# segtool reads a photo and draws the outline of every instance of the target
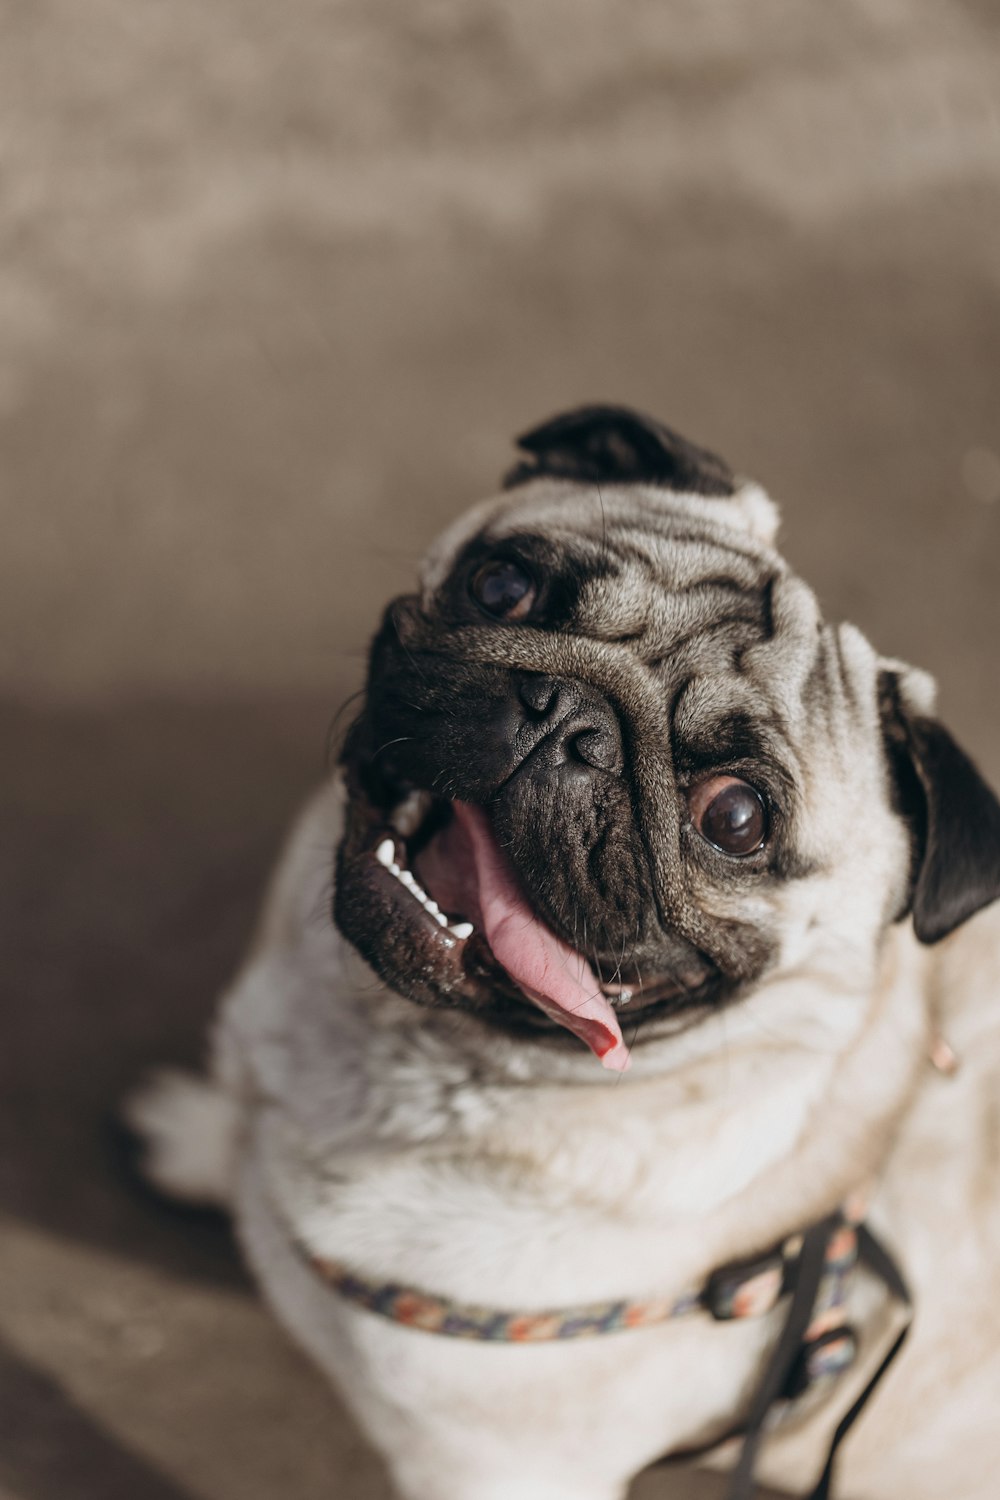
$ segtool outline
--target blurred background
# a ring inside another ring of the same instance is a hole
[[[988,0],[530,0],[212,0],[6,0],[0,6],[0,870],[4,1003],[0,1108],[0,1500],[304,1500],[322,1494],[386,1500],[383,1472],[321,1383],[259,1308],[221,1224],[163,1210],[129,1187],[104,1124],[116,1096],[148,1063],[197,1060],[213,996],[235,965],[284,822],[320,772],[329,719],[359,678],[366,635],[438,526],[497,482],[517,431],[582,400],[624,401],[649,410],[762,480],[784,507],[784,549],[836,614],[940,677],[942,714],[988,773],[1000,781],[1000,708],[995,665],[1000,603],[1000,10]],[[649,1476],[634,1496],[716,1495],[708,1480],[681,1491]]]

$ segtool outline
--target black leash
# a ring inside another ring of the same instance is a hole
[[[823,1471],[809,1500],[828,1500],[838,1448],[901,1349],[912,1325],[912,1299],[907,1285],[897,1265],[888,1252],[863,1224],[857,1229],[859,1261],[883,1282],[891,1293],[908,1311],[910,1315],[888,1351],[859,1395],[840,1421],[833,1435]]]
[[[754,1471],[769,1412],[777,1401],[786,1398],[795,1384],[797,1371],[809,1349],[804,1336],[811,1323],[831,1238],[845,1223],[840,1212],[817,1223],[804,1235],[800,1252],[787,1269],[784,1290],[792,1294],[787,1318],[751,1402],[745,1422],[711,1443],[665,1456],[658,1464],[668,1464],[704,1456],[736,1436],[744,1438],[739,1460],[731,1475],[725,1500],[752,1500],[755,1491]],[[892,1257],[864,1224],[856,1228],[858,1259],[911,1314],[872,1376],[835,1428],[821,1476],[806,1500],[830,1500],[836,1457],[841,1444],[902,1347],[912,1322],[912,1301],[906,1282]],[[824,1339],[818,1339],[811,1347],[816,1348]]]
[[[826,1248],[832,1235],[842,1222],[839,1213],[821,1221],[806,1232],[800,1252],[790,1272],[792,1299],[787,1319],[752,1400],[744,1429],[744,1440],[739,1460],[731,1477],[727,1500],[751,1500],[754,1488],[754,1469],[767,1414],[784,1391],[803,1346],[804,1335],[811,1321],[824,1265]]]

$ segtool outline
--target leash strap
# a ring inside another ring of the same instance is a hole
[[[805,1233],[800,1254],[790,1272],[791,1305],[783,1329],[752,1400],[744,1429],[744,1439],[739,1460],[732,1474],[726,1500],[751,1500],[754,1488],[754,1469],[766,1419],[772,1406],[781,1396],[803,1345],[804,1336],[811,1320],[824,1266],[827,1245],[842,1221],[838,1213],[818,1222]]]
[[[858,1227],[858,1257],[887,1287],[893,1296],[906,1308],[909,1315],[906,1322],[870,1379],[841,1420],[835,1430],[822,1474],[809,1500],[828,1500],[838,1448],[901,1349],[912,1326],[912,1299],[907,1285],[898,1267],[886,1250],[865,1226]]]
[[[839,1213],[817,1224],[805,1234],[800,1256],[790,1273],[791,1307],[777,1344],[754,1395],[743,1431],[744,1441],[738,1463],[732,1473],[726,1500],[750,1500],[754,1492],[754,1469],[768,1412],[783,1394],[802,1348],[819,1287],[827,1244],[842,1222]],[[859,1258],[911,1315],[862,1391],[841,1419],[834,1432],[822,1474],[807,1500],[829,1500],[838,1449],[903,1345],[912,1321],[912,1301],[906,1282],[891,1256],[864,1224],[857,1227]]]

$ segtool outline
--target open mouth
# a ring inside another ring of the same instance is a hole
[[[688,1022],[709,1003],[701,990],[706,974],[655,978],[617,973],[602,979],[586,956],[568,944],[544,922],[533,907],[483,808],[419,790],[377,784],[356,765],[348,767],[349,800],[348,829],[341,852],[336,914],[339,925],[381,976],[402,993],[428,1004],[458,1004],[507,1029],[553,1032],[578,1038],[610,1071],[623,1072],[631,1062],[621,1023],[682,1013]]]
[[[376,848],[375,857],[443,930],[443,937],[464,943],[479,933],[502,970],[545,1015],[583,1040],[606,1067],[619,1072],[628,1066],[628,1052],[614,1008],[586,960],[557,936],[533,912],[483,810],[461,801],[450,804],[450,815],[439,832],[422,847],[415,857],[416,875],[398,860],[401,856],[394,839],[386,838]]]

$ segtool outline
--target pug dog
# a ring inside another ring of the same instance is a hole
[[[782,1267],[821,1222],[858,1225],[844,1206],[863,1196],[866,1225],[902,1268],[917,1312],[911,1338],[841,1450],[836,1493],[859,1500],[994,1500],[1000,1463],[1000,916],[1000,804],[933,712],[933,682],[876,652],[855,627],[824,622],[814,595],[775,550],[776,509],[762,489],[656,421],[621,407],[574,410],[529,432],[502,493],[462,515],[429,550],[415,591],[390,603],[373,644],[365,697],[334,776],[305,810],[276,872],[249,958],[221,1006],[207,1076],[154,1075],[126,1105],[153,1182],[166,1192],[231,1208],[246,1257],[277,1317],[329,1377],[384,1460],[403,1500],[618,1500],[635,1474],[660,1456],[700,1451],[729,1467],[785,1328],[790,1293],[784,1269],[755,1317],[732,1309],[767,1277],[753,1258],[781,1245]],[[814,1486],[833,1432],[872,1380],[906,1317],[886,1281],[856,1265],[849,1278],[823,1272],[855,1359],[824,1386],[782,1394],[783,1420],[759,1443],[758,1474],[797,1494]],[[727,1317],[706,1311],[721,1268],[746,1265]]]

